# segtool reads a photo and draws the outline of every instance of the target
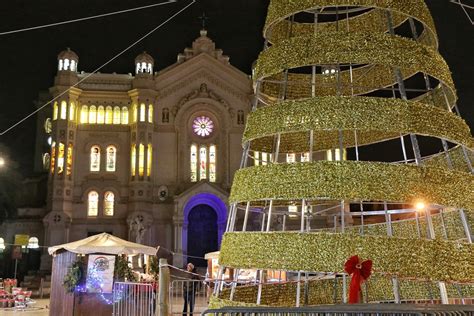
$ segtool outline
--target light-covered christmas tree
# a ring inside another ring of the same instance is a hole
[[[221,265],[211,307],[235,305],[298,306],[354,302],[406,302],[451,303],[474,297],[474,255],[470,231],[474,215],[473,139],[467,125],[460,117],[456,106],[457,96],[449,68],[437,50],[438,42],[433,20],[423,0],[271,0],[264,32],[265,46],[254,68],[255,102],[248,118],[243,141],[244,151],[241,168],[235,176],[230,199],[231,205],[227,231],[222,244],[219,261]],[[383,160],[367,159],[374,150]],[[433,144],[439,144],[440,153],[432,152]],[[244,280],[243,271],[256,277]],[[392,149],[383,155],[379,153],[388,148]]]

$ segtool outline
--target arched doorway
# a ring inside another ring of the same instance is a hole
[[[202,237],[194,237],[198,231],[209,229],[208,236],[216,236],[217,242],[217,247],[212,241],[208,241],[209,245],[198,245],[200,248],[198,257],[204,257],[204,253],[200,253],[203,251],[207,251],[207,249],[214,249],[207,252],[211,252],[219,249],[222,237],[224,233],[227,219],[227,208],[225,204],[220,198],[213,194],[209,193],[200,193],[191,197],[186,203],[183,210],[182,243],[182,248],[185,255],[196,256],[193,254],[196,250],[195,241]],[[212,219],[212,229],[216,228],[217,234],[212,233],[211,226],[200,228],[201,225],[211,222]],[[188,262],[197,262],[192,257],[184,257],[184,262],[181,263],[184,265]],[[198,261],[198,264],[206,266],[207,263]],[[191,229],[193,232],[189,233]]]
[[[207,260],[195,258],[196,257],[203,257],[207,253],[215,251],[218,249],[218,237],[217,214],[213,208],[208,205],[200,204],[192,208],[189,214],[188,219],[189,222],[188,227],[188,262],[192,262],[195,266],[199,266],[203,267],[207,266]]]

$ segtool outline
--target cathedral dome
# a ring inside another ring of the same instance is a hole
[[[154,59],[146,52],[144,52],[140,54],[135,58],[136,72],[137,74],[141,73],[145,73],[152,74],[153,72]]]
[[[79,59],[78,55],[73,51],[69,48],[67,48],[67,49],[59,53],[58,58],[58,70],[61,71],[77,71],[77,67]]]

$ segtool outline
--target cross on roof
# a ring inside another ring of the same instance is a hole
[[[198,17],[199,20],[201,20],[202,28],[202,29],[206,29],[206,23],[209,19],[205,14],[205,12],[203,12],[202,16]]]

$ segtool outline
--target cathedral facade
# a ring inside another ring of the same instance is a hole
[[[253,92],[250,77],[232,66],[228,59],[203,30],[198,38],[178,56],[176,64],[154,73],[154,59],[146,53],[139,54],[134,63],[135,75],[78,72],[79,57],[69,49],[58,55],[58,69],[54,84],[49,93],[55,100],[48,111],[41,112],[38,119],[36,151],[36,167],[48,169],[48,192],[41,233],[36,222],[40,243],[47,246],[78,240],[97,233],[107,232],[124,239],[161,247],[190,256],[202,257],[204,253],[217,250],[226,225],[227,215],[227,200],[234,173],[239,167],[242,153],[241,142],[246,115],[250,111]],[[175,256],[175,264],[183,263],[182,256]]]

